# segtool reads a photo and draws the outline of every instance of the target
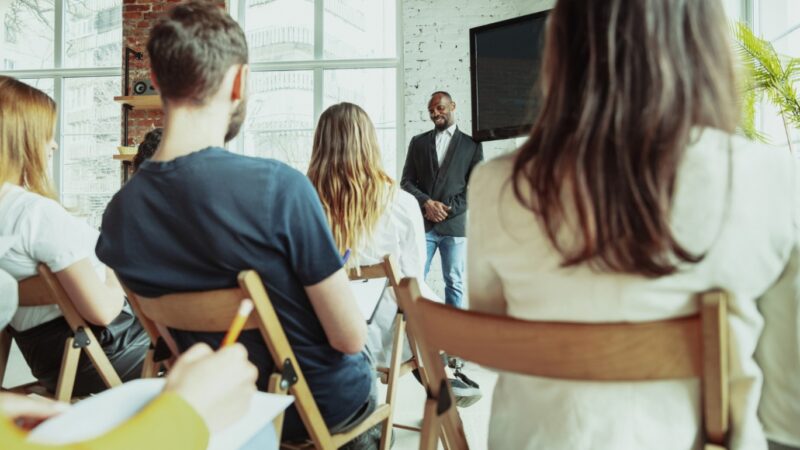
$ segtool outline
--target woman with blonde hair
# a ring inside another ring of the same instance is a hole
[[[342,253],[351,252],[346,264],[347,269],[380,262],[385,255],[392,254],[399,264],[398,270],[402,276],[423,278],[426,251],[423,224],[416,200],[409,194],[399,189],[397,184],[383,169],[377,136],[371,120],[363,109],[353,103],[340,103],[330,107],[321,115],[315,132],[308,176],[318,193],[337,245]],[[393,292],[387,290],[369,329],[367,347],[378,365],[387,366],[391,353],[391,328],[397,308]],[[410,350],[406,349],[406,356],[410,356]]]
[[[796,200],[793,161],[787,152],[754,144],[734,135],[739,115],[734,59],[724,11],[719,0],[558,0],[548,19],[541,76],[542,97],[538,115],[527,140],[517,151],[479,167],[472,176],[468,197],[473,213],[468,220],[468,276],[471,309],[539,321],[584,322],[644,322],[685,316],[697,312],[696,293],[720,287],[733,293],[728,309],[731,431],[727,448],[755,450],[767,448],[764,430],[771,439],[796,446],[800,420],[797,346],[799,317],[796,294],[766,302],[763,296],[789,266],[795,236]],[[604,383],[568,381],[501,373],[495,388],[489,436],[489,448],[539,449],[696,449],[702,446],[699,386],[698,379]],[[765,321],[767,330],[784,322],[770,344],[759,339]],[[759,406],[763,374],[753,356],[759,344],[758,359],[764,372],[764,399]]]
[[[418,203],[412,195],[398,188],[397,182],[383,170],[379,145],[373,124],[366,112],[355,104],[343,102],[329,107],[321,116],[315,132],[308,176],[318,192],[337,245],[342,253],[351,251],[346,267],[351,268],[380,262],[385,255],[392,254],[398,261],[400,276],[418,278],[424,296],[439,301],[438,297],[424,282],[424,266],[426,259],[425,231]],[[377,365],[386,367],[389,363],[392,349],[393,320],[398,309],[393,290],[387,289],[368,329],[367,348]],[[450,379],[459,406],[469,406],[482,397],[478,386],[461,372],[457,372],[458,379]],[[412,355],[406,340],[402,358],[407,359]]]
[[[144,356],[150,343],[148,337],[125,303],[124,294],[113,273],[100,263],[93,253],[99,232],[70,214],[58,203],[48,175],[49,156],[57,147],[55,142],[56,104],[46,94],[13,78],[0,75],[0,235],[12,238],[11,246],[0,258],[0,268],[19,281],[37,275],[37,264],[44,263],[53,271],[81,315],[91,324],[101,345],[121,379],[128,380],[139,377]],[[19,308],[11,320],[10,330],[33,374],[48,390],[54,390],[59,375],[63,345],[71,331],[59,308],[54,305]],[[105,389],[105,385],[88,359],[83,356],[79,363],[73,395],[83,396]]]

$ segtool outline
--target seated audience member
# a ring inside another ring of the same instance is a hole
[[[376,406],[375,373],[364,350],[366,326],[353,297],[341,259],[314,188],[303,174],[278,161],[237,155],[224,150],[223,145],[237,134],[245,116],[245,90],[248,74],[248,53],[244,32],[228,14],[213,3],[193,1],[176,6],[152,28],[147,46],[154,78],[165,104],[165,127],[160,147],[111,201],[105,213],[97,253],[135,293],[148,297],[180,292],[236,287],[238,272],[252,268],[260,274],[325,421],[332,431],[344,431],[360,423]],[[244,332],[239,340],[246,346],[251,360],[259,369],[258,389],[265,390],[275,364],[257,329]],[[223,334],[174,331],[172,335],[182,350],[198,341],[218,346]],[[294,407],[287,411],[283,434],[289,439],[306,437],[306,431]],[[370,445],[358,440],[351,445],[369,449],[376,437],[364,434]],[[192,68],[175,71],[173,67]]]
[[[48,177],[48,157],[56,148],[54,137],[56,105],[46,94],[13,78],[0,75],[0,234],[13,240],[10,247],[0,259],[0,268],[13,276],[18,281],[37,275],[37,264],[44,263],[53,271],[83,318],[94,326],[96,336],[121,380],[139,378],[149,338],[125,304],[124,294],[114,275],[95,258],[94,249],[98,235],[96,230],[70,214],[57,202]],[[54,391],[60,371],[64,342],[72,333],[59,308],[54,305],[19,308],[10,323],[10,330],[33,374],[49,390]],[[73,395],[83,396],[103,390],[106,386],[87,357],[81,355]]]
[[[205,344],[197,344],[181,356],[168,375],[163,393],[130,419],[106,433],[87,441],[63,445],[46,445],[27,442],[25,431],[11,422],[34,424],[63,412],[69,407],[65,404],[42,398],[36,398],[10,393],[0,393],[0,440],[6,448],[18,450],[103,450],[166,449],[203,450],[208,447],[210,431],[221,430],[245,414],[255,389],[256,369],[247,359],[246,350],[239,344],[214,352]],[[268,448],[274,446],[274,434],[266,432],[256,433],[245,448]],[[97,417],[95,421],[102,421],[103,417]]]
[[[142,162],[150,158],[156,151],[160,143],[163,131],[163,128],[156,128],[145,134],[144,139],[139,145],[133,161],[133,168],[134,172],[137,171]]]
[[[793,226],[795,210],[793,162],[788,152],[755,144],[733,135],[739,118],[737,83],[728,29],[720,1],[559,0],[549,16],[542,67],[540,112],[527,140],[515,153],[494,160],[476,169],[469,190],[471,210],[468,227],[468,276],[471,309],[534,320],[577,322],[631,322],[661,320],[693,314],[698,308],[694,293],[722,287],[734,294],[728,308],[730,331],[730,449],[766,449],[767,442],[757,414],[763,376],[753,357],[763,324],[756,301],[784,271],[796,238]],[[489,438],[489,448],[547,449],[693,449],[702,447],[699,380],[600,383],[564,381],[502,373],[494,392]],[[791,296],[781,300],[790,317],[765,316],[768,330],[776,319],[796,324],[782,337],[794,345],[795,353],[782,355],[793,372],[780,375],[797,393],[797,299]],[[798,399],[783,411],[797,438]],[[767,433],[775,426],[762,415]],[[765,369],[766,384],[770,386],[770,372]]]
[[[92,440],[73,445],[39,445],[26,442],[25,432],[14,424],[32,425],[65,411],[67,405],[47,399],[29,397],[8,393],[0,393],[0,440],[6,448],[19,450],[72,449],[92,449],[113,450],[155,448],[207,449],[210,431],[221,429],[234,422],[247,411],[248,404],[255,390],[256,369],[247,359],[246,350],[238,344],[213,353],[205,344],[197,344],[179,358],[168,375],[164,393],[133,418],[109,432]],[[0,269],[0,330],[6,326],[16,310],[18,301],[18,283],[12,276]],[[262,444],[262,448],[272,444],[264,439],[274,438],[273,434],[261,432],[254,436],[247,445]],[[7,249],[7,238],[0,236],[0,257]]]
[[[318,193],[340,252],[351,251],[347,264],[348,268],[379,263],[386,254],[394,255],[399,265],[400,277],[416,277],[426,298],[438,298],[423,281],[426,256],[425,232],[418,203],[412,195],[398,188],[397,183],[383,170],[377,136],[371,120],[363,109],[351,103],[341,103],[330,107],[321,115],[315,133],[308,176]],[[367,347],[377,364],[385,367],[389,365],[392,351],[393,322],[398,309],[393,290],[387,289],[368,330]],[[468,406],[481,398],[478,388],[460,379],[452,379],[451,383],[460,406]],[[403,350],[403,361],[412,356],[407,341]]]

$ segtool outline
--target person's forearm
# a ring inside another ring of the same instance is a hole
[[[426,202],[431,199],[431,197],[418,188],[414,183],[409,180],[403,179],[401,182],[402,189],[408,192],[416,198],[420,206],[423,207]]]
[[[467,208],[467,195],[466,191],[457,194],[450,197],[444,202],[450,209],[448,212],[448,217],[456,216],[466,212]]]

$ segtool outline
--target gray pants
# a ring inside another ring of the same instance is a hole
[[[330,428],[331,433],[337,433],[344,432],[356,426],[365,420],[377,407],[378,400],[377,395],[377,384],[374,378],[371,389],[367,402],[364,406],[351,416],[340,423]],[[354,439],[343,446],[340,450],[376,450],[380,447],[381,431],[382,424],[379,424]]]

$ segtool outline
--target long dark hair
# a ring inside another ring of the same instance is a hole
[[[674,273],[681,262],[696,262],[702,259],[677,243],[670,227],[669,219],[677,169],[689,141],[692,127],[710,127],[733,132],[739,117],[735,71],[724,11],[718,0],[559,0],[549,18],[541,80],[542,100],[540,112],[526,142],[516,154],[512,181],[517,198],[538,215],[550,241],[562,255],[565,267],[586,263],[603,270],[655,277]],[[577,238],[566,242],[560,230],[568,223],[579,231]]]

